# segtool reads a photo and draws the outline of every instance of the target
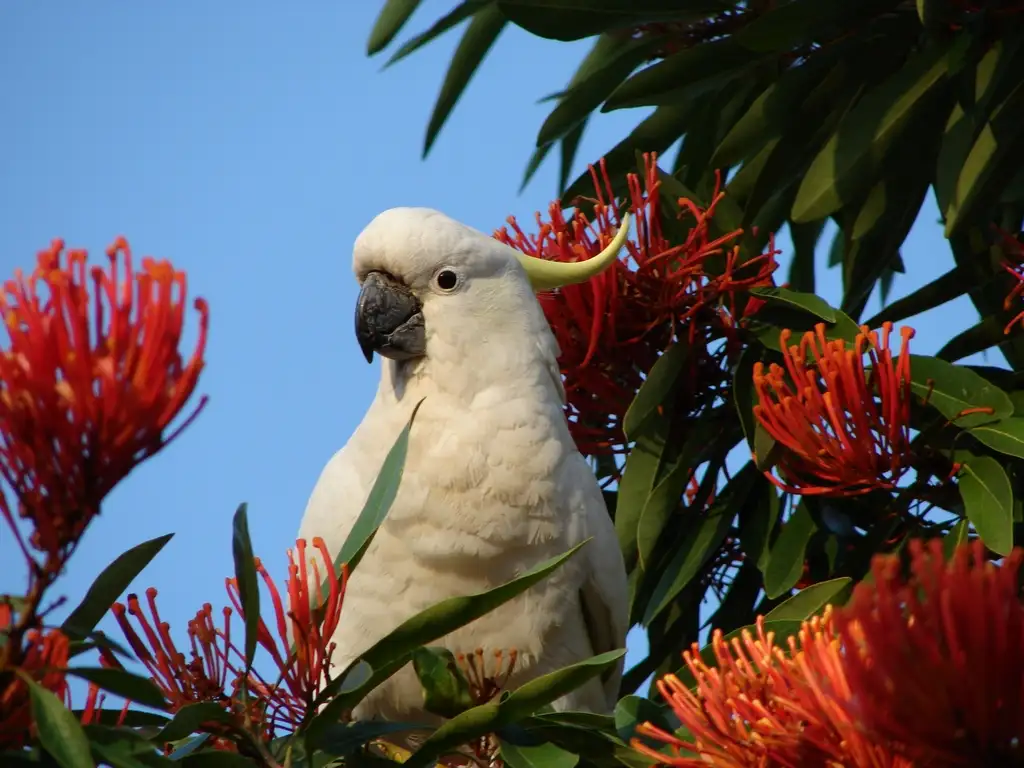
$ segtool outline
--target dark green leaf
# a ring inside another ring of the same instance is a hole
[[[968,530],[969,526],[967,520],[961,519],[943,538],[943,549],[945,558],[949,560],[958,546],[968,541]]]
[[[506,725],[520,721],[547,704],[576,689],[618,662],[626,651],[622,649],[600,655],[541,676],[524,684],[499,701],[493,701],[466,711],[442,724],[419,748],[405,764],[410,768],[420,768],[431,765],[437,757],[480,736],[493,732]]]
[[[1003,454],[1020,458],[1024,458],[1024,418],[1018,417],[1009,417],[995,423],[972,428],[969,430],[972,435],[987,446]]]
[[[413,410],[409,420],[389,451],[376,478],[362,510],[335,558],[335,569],[337,573],[343,564],[347,564],[350,572],[354,571],[388,512],[396,497],[400,486],[407,454],[410,432],[422,399]]]
[[[255,762],[251,759],[240,754],[217,750],[219,751],[208,751],[194,752],[183,757],[177,763],[187,768],[258,768],[260,764]]]
[[[96,667],[84,668],[68,668],[68,674],[93,683],[103,690],[113,693],[133,702],[147,706],[163,709],[166,705],[166,700],[160,690],[150,679],[139,676],[122,669]]]
[[[689,347],[682,343],[676,343],[667,349],[657,360],[651,368],[645,380],[624,416],[623,427],[628,437],[634,438],[646,420],[656,415],[658,408],[663,405],[675,385],[677,377],[684,367],[689,354]]]
[[[441,87],[439,95],[428,123],[423,152],[424,158],[428,155],[440,131],[463,92],[505,26],[507,21],[495,3],[484,6],[474,14],[453,55]]]
[[[645,722],[650,722],[670,733],[674,732],[678,724],[673,714],[666,707],[648,698],[634,695],[630,695],[622,698],[617,704],[614,711],[614,719],[616,731],[621,739],[628,742],[635,734],[637,727]]]
[[[448,718],[452,717],[473,706],[473,701],[468,682],[457,665],[451,651],[441,647],[424,647],[414,651],[412,655],[413,666],[424,692],[424,708],[429,712]]]
[[[107,726],[114,726],[119,724],[129,727],[162,727],[170,722],[170,718],[159,714],[130,709],[126,712],[119,708],[102,708],[93,710],[95,722]],[[80,721],[85,711],[76,708],[73,712],[76,718]]]
[[[185,706],[176,712],[171,721],[153,739],[154,743],[161,744],[178,741],[194,734],[203,723],[221,723],[230,722],[231,716],[224,707],[213,702],[201,702]]]
[[[93,768],[94,763],[91,757],[89,743],[79,722],[54,693],[48,690],[27,675],[21,674],[22,678],[29,690],[32,717],[36,726],[39,743],[54,760],[63,768]]]
[[[972,287],[958,267],[954,266],[949,271],[910,294],[894,302],[864,323],[872,328],[878,328],[886,321],[895,323],[928,311],[964,295]]]
[[[764,573],[765,591],[769,599],[775,599],[789,592],[800,579],[804,568],[806,546],[817,528],[805,503],[801,501],[793,513],[783,526],[770,554]]]
[[[232,548],[235,573],[241,606],[245,621],[245,650],[246,673],[251,668],[256,650],[258,630],[260,619],[260,599],[254,555],[247,520],[247,504],[243,503],[237,509],[233,522]]]
[[[316,741],[309,743],[317,749],[336,757],[346,757],[375,739],[397,733],[431,730],[424,724],[381,721],[354,721],[356,722],[331,724],[318,733]]]
[[[579,757],[550,743],[533,746],[519,746],[503,741],[500,744],[500,756],[508,768],[574,768],[579,761]]]
[[[783,4],[770,6],[768,12],[760,14],[735,34],[737,43],[758,52],[788,52],[814,38],[821,31],[836,27],[843,29],[851,22],[859,17],[870,17],[872,13],[887,7],[887,3],[876,0],[865,2],[850,3],[839,0],[795,0]]]
[[[793,290],[809,293],[813,293],[815,286],[816,248],[826,220],[822,219],[805,223],[798,223],[790,222],[789,226],[791,238],[793,242],[793,256],[789,273],[789,283]]]
[[[929,404],[960,428],[969,428],[1006,418],[1013,415],[1013,405],[1006,393],[966,367],[954,365],[934,357],[909,355],[913,390],[920,398],[927,398]],[[991,413],[969,413],[961,418],[960,414],[967,410],[976,408],[991,409]]]
[[[765,616],[765,621],[788,620],[804,621],[808,619],[819,612],[852,584],[852,579],[848,577],[843,577],[815,584],[805,588],[776,607]]]
[[[84,729],[93,752],[104,764],[108,764],[114,768],[173,768],[175,763],[157,752],[157,747],[140,733],[125,727],[112,727],[101,725],[87,725]]]
[[[110,607],[128,587],[131,583],[162,549],[174,534],[166,534],[138,545],[121,554],[104,569],[91,585],[83,599],[62,624],[61,631],[73,638],[82,638],[91,633]]]
[[[577,40],[607,31],[628,29],[642,22],[672,21],[689,23],[722,10],[722,4],[713,0],[688,0],[684,6],[663,0],[499,0],[499,7],[508,19],[529,32],[543,38],[565,41]]]
[[[796,195],[792,211],[793,221],[806,222],[820,219],[833,213],[865,191],[892,141],[905,127],[914,111],[948,72],[949,62],[946,50],[932,45],[916,53],[890,78],[865,96],[842,121],[836,133],[812,161]]]
[[[835,309],[822,299],[814,294],[797,292],[786,288],[776,287],[751,288],[750,293],[771,303],[775,303],[807,312],[829,323],[837,323],[837,317]]]
[[[317,707],[327,702],[306,732],[314,739],[318,730],[338,721],[341,714],[355,705],[370,691],[407,663],[416,648],[430,643],[469,623],[521,594],[553,572],[588,543],[588,539],[567,552],[540,564],[514,580],[488,591],[472,595],[449,598],[413,616],[371,647],[350,668],[363,663],[373,672],[363,683],[345,690],[341,688],[347,677],[344,673],[324,688],[317,700]]]
[[[758,362],[755,350],[749,347],[744,349],[737,363],[733,377],[732,392],[732,399],[737,411],[740,423],[750,449],[755,451],[755,431],[758,423],[752,409],[758,404],[753,385],[753,377],[754,365]]]
[[[494,0],[464,0],[447,14],[439,19],[424,32],[415,36],[403,44],[391,57],[385,66],[390,66],[404,58],[456,26],[470,17],[484,6],[490,4]]]
[[[386,0],[383,8],[377,17],[371,32],[367,45],[367,53],[372,56],[382,50],[392,41],[420,4],[421,0]]]
[[[990,457],[971,457],[963,463],[958,483],[967,516],[979,536],[988,548],[1001,555],[1009,555],[1013,545],[1013,492],[1009,479],[998,461]]]

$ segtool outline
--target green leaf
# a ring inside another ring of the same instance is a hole
[[[793,290],[808,293],[814,293],[815,285],[816,247],[826,220],[822,219],[816,221],[801,223],[789,222],[790,235],[793,243],[793,258],[790,266],[789,277],[789,282]]]
[[[193,734],[205,723],[226,723],[231,721],[231,714],[222,706],[213,702],[200,702],[194,704],[186,705],[176,712],[170,723],[163,727],[159,733],[152,739],[155,744],[162,744],[178,741]]]
[[[812,585],[800,591],[776,607],[765,616],[765,621],[788,620],[805,621],[819,612],[852,584],[852,579],[848,577],[843,577]]]
[[[458,667],[451,651],[441,647],[424,647],[414,651],[412,655],[413,666],[424,692],[424,708],[429,712],[448,718],[452,717],[472,707],[474,703],[467,680]]]
[[[97,667],[78,667],[66,669],[68,674],[95,684],[100,688],[142,705],[163,709],[167,703],[163,694],[151,680],[121,669]]]
[[[389,511],[397,495],[402,478],[407,454],[411,429],[422,400],[414,407],[408,422],[389,451],[375,480],[364,506],[335,558],[335,571],[339,572],[342,565],[347,563],[350,573],[354,571]]]
[[[845,29],[858,17],[870,17],[873,13],[888,7],[888,3],[876,1],[850,3],[839,0],[793,0],[784,4],[771,6],[771,10],[759,14],[734,35],[738,43],[752,50],[763,52],[788,52],[814,38],[824,29],[834,28]]]
[[[245,669],[247,674],[252,665],[257,645],[258,630],[260,619],[260,599],[254,555],[247,520],[247,504],[242,503],[236,511],[233,521],[232,549],[235,573],[245,624]]]
[[[658,409],[672,392],[679,374],[682,370],[689,356],[689,346],[682,343],[676,343],[667,349],[655,362],[626,412],[623,421],[623,430],[633,440],[646,420],[657,414]]]
[[[500,745],[500,756],[508,768],[574,768],[579,761],[579,757],[550,743],[533,746],[518,746],[501,740]]]
[[[553,111],[546,118],[539,131],[536,142],[539,147],[564,137],[593,111],[599,107],[617,85],[649,57],[654,47],[649,39],[634,40],[620,36],[602,36],[578,72],[586,66],[587,70],[577,82],[571,83]]]
[[[961,519],[943,538],[943,549],[946,560],[951,559],[956,548],[962,544],[968,541],[968,520]]]
[[[937,46],[931,46],[912,54],[905,64],[891,77],[868,93],[843,119],[834,135],[812,161],[798,190],[792,209],[792,220],[799,222],[809,222],[828,216],[865,191],[894,138],[904,129],[913,113],[948,72],[949,60],[946,50]]]
[[[88,740],[80,724],[55,694],[42,686],[26,674],[19,673],[29,690],[32,717],[37,729],[39,743],[54,760],[63,768],[93,768],[94,764],[92,759]]]
[[[346,723],[336,723],[328,726],[319,733],[315,742],[311,741],[310,745],[335,757],[346,757],[360,749],[370,741],[396,733],[415,731],[430,731],[429,727],[424,724],[382,721],[355,721]]]
[[[671,21],[689,23],[722,10],[722,4],[713,0],[688,0],[684,6],[662,0],[499,0],[498,5],[509,20],[532,34],[543,38],[564,41],[573,41],[608,31],[632,27],[644,22]]]
[[[349,669],[361,664],[367,665],[373,672],[365,681],[346,690],[341,688],[347,677],[345,672],[325,687],[317,699],[316,706],[326,704],[311,724],[307,732],[314,739],[317,731],[337,721],[342,713],[356,704],[370,691],[407,663],[415,649],[434,641],[486,614],[521,594],[556,570],[588,543],[588,539],[567,552],[541,563],[515,579],[488,591],[471,595],[451,597],[411,617],[365,652]]]
[[[415,36],[403,44],[391,57],[384,67],[389,67],[445,33],[470,17],[483,7],[489,4],[494,0],[464,0],[446,15],[439,19],[425,31]]]
[[[383,8],[376,19],[367,44],[367,54],[371,56],[377,53],[389,45],[420,4],[421,0],[386,0]]]
[[[724,38],[684,49],[672,54],[661,61],[638,72],[617,87],[608,98],[602,111],[647,106],[661,106],[671,103],[682,94],[700,84],[710,87],[714,84],[721,84],[738,76],[738,72],[763,59],[765,55],[754,53],[741,47],[732,38]]]
[[[883,308],[879,313],[865,322],[870,328],[878,328],[885,322],[896,323],[940,306],[965,294],[972,286],[959,267],[955,266],[944,274],[915,291]]]
[[[622,740],[628,742],[635,734],[637,727],[644,722],[650,722],[670,733],[675,731],[678,725],[674,715],[664,706],[659,703],[648,698],[635,695],[629,695],[622,698],[616,705],[614,712],[615,729]]]
[[[734,371],[732,387],[732,399],[737,411],[740,423],[750,449],[755,451],[755,434],[758,423],[753,411],[754,406],[758,404],[753,385],[753,372],[758,356],[752,348],[748,347],[742,351]]]
[[[1003,454],[1020,458],[1024,458],[1024,418],[1014,416],[1004,419],[998,422],[969,429],[970,434],[989,447]]]
[[[186,768],[258,768],[261,764],[241,754],[217,750],[218,751],[202,751],[190,753],[176,762]]]
[[[958,483],[967,516],[979,536],[988,548],[1001,555],[1009,555],[1013,545],[1013,492],[1009,479],[998,461],[988,456],[972,457],[963,463]]]
[[[801,501],[793,513],[783,526],[775,543],[771,550],[768,562],[764,572],[765,591],[769,599],[775,599],[789,592],[799,580],[804,568],[806,547],[817,528],[805,503]]]
[[[108,764],[114,768],[174,768],[175,764],[172,760],[157,753],[155,745],[139,732],[123,727],[112,727],[101,725],[86,725],[84,729],[92,750],[103,764]]]
[[[423,153],[424,158],[428,155],[440,131],[460,97],[507,23],[506,19],[496,4],[487,4],[475,12],[452,57],[427,127]]]
[[[1013,416],[1013,404],[1007,394],[967,367],[954,365],[934,357],[910,355],[911,385],[914,392],[956,425],[965,429]],[[972,413],[959,418],[963,411],[976,408],[991,409],[992,413]]]
[[[447,721],[428,737],[406,763],[409,768],[421,768],[431,765],[436,758],[473,739],[495,731],[506,725],[520,721],[553,701],[578,688],[618,662],[625,653],[625,648],[596,656],[541,676],[526,683],[497,702],[491,702],[466,711]]]
[[[1024,143],[1021,139],[1020,126],[1024,120],[1024,83],[1020,83],[1014,90],[994,111],[975,140],[960,171],[951,199],[945,212],[945,237],[950,237],[961,229],[983,205],[996,199],[1003,188],[1020,166],[1019,161],[1024,153]]]
[[[826,302],[815,294],[799,292],[785,288],[777,287],[759,287],[750,289],[750,293],[771,303],[775,303],[809,313],[829,323],[837,323],[836,311]]]
[[[83,638],[93,631],[96,626],[112,605],[175,534],[166,534],[138,545],[121,554],[104,569],[91,585],[83,599],[62,624],[61,631],[72,638]]]
[[[708,559],[718,548],[729,531],[735,513],[728,509],[717,509],[710,512],[692,537],[688,537],[686,541],[678,548],[669,564],[663,572],[648,603],[642,623],[647,626],[671,604],[679,594],[695,577]]]

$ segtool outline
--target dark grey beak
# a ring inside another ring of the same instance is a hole
[[[355,321],[356,337],[367,361],[372,362],[374,351],[390,359],[401,361],[423,356],[425,352],[425,326],[420,303],[406,286],[381,272],[370,272],[365,276],[356,306]]]

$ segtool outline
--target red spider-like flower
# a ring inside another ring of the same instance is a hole
[[[807,766],[855,768],[910,768],[911,764],[892,744],[871,739],[842,705],[852,696],[844,674],[842,653],[833,630],[831,608],[823,616],[804,623],[797,638],[790,637],[787,649],[775,644],[774,633],[766,630],[763,617],[758,620],[756,635],[748,630],[728,643],[717,630],[712,641],[715,658],[713,666],[702,660],[697,645],[683,656],[697,686],[692,691],[673,674],[657,682],[659,692],[691,735],[685,739],[646,722],[636,733],[670,747],[667,754],[636,738],[632,746],[663,764],[688,768],[763,768],[770,766],[801,768]]]
[[[25,675],[66,702],[69,696],[65,672],[69,656],[69,639],[57,629],[44,630],[30,629],[20,639],[8,633],[15,624],[12,609],[5,603],[0,603],[0,644],[3,648],[0,658],[0,749],[18,748],[28,743],[33,725],[28,684],[20,676]],[[20,648],[11,648],[11,644],[20,640]]]
[[[3,286],[0,302],[9,341],[0,353],[0,474],[17,497],[19,516],[30,519],[32,531],[27,544],[46,555],[47,569],[55,573],[98,509],[102,499],[131,469],[170,442],[202,407],[202,402],[176,430],[166,432],[192,396],[202,369],[209,310],[201,298],[194,302],[200,316],[200,334],[191,358],[185,363],[179,352],[186,304],[186,277],[168,262],[143,259],[141,272],[134,272],[128,244],[120,237],[108,250],[109,268],[89,267],[85,250],[66,251],[60,239],[39,254],[36,270],[26,279],[20,272]],[[3,513],[27,559],[33,558],[12,514],[4,504]]]
[[[852,694],[845,702],[848,713],[881,738],[902,742],[919,765],[940,766],[1018,765],[1024,760],[1024,615],[1019,578],[1024,551],[1017,547],[999,566],[988,561],[981,541],[959,546],[949,562],[944,558],[941,540],[910,541],[910,578],[904,577],[898,556],[877,556],[872,566],[872,583],[858,584],[850,604],[838,613],[836,624],[841,643],[848,650],[842,664]]]
[[[570,426],[580,451],[589,455],[623,453],[628,445],[621,421],[645,376],[663,351],[676,341],[683,340],[693,347],[686,366],[691,386],[680,388],[681,392],[708,394],[728,378],[716,341],[733,338],[737,319],[737,293],[754,286],[769,285],[776,266],[774,250],[744,261],[733,243],[743,230],[712,238],[709,224],[723,195],[717,188],[706,210],[685,199],[679,199],[680,219],[693,219],[685,236],[675,240],[665,231],[661,184],[655,154],[645,155],[645,176],[628,175],[628,203],[635,222],[635,231],[615,265],[585,284],[567,286],[538,297],[561,350],[559,361],[564,377]],[[582,261],[600,252],[611,241],[622,220],[603,161],[599,170],[591,168],[596,194],[592,221],[578,208],[567,217],[559,200],[550,205],[548,222],[537,214],[538,234],[526,235],[513,217],[493,236],[528,255],[558,261]],[[686,403],[687,411],[699,405]]]
[[[889,345],[892,324],[885,323],[880,335],[863,327],[852,348],[841,340],[827,341],[823,323],[804,335],[800,345],[789,346],[790,331],[783,331],[780,337],[786,368],[773,364],[766,373],[761,362],[755,366],[754,385],[760,402],[754,408],[755,417],[782,449],[777,464],[782,480],[767,472],[768,479],[789,493],[827,495],[854,495],[880,488],[893,488],[911,465],[910,409],[911,395],[909,341],[915,333],[910,327],[901,328],[902,348],[896,360]]]

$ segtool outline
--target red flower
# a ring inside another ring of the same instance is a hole
[[[614,266],[584,284],[568,286],[538,297],[561,350],[559,361],[565,380],[569,423],[580,451],[590,455],[625,452],[627,442],[621,421],[644,377],[662,352],[673,343],[682,339],[694,347],[687,365],[691,383],[689,395],[711,397],[716,384],[728,381],[720,350],[707,348],[718,339],[733,337],[737,314],[736,292],[753,286],[770,284],[775,267],[774,251],[741,262],[737,246],[728,245],[743,232],[739,230],[713,239],[708,226],[723,195],[717,189],[707,210],[681,198],[681,217],[693,218],[685,236],[675,240],[664,230],[661,185],[655,155],[645,155],[646,170],[643,182],[634,174],[628,175],[629,203],[637,228]],[[537,214],[538,235],[527,236],[513,218],[493,236],[528,255],[559,261],[576,261],[594,256],[611,241],[622,220],[603,161],[600,175],[591,167],[596,193],[593,222],[579,208],[566,219],[560,201],[550,204],[548,223]],[[719,262],[713,270],[708,261],[713,257]],[[701,404],[687,403],[689,409]]]
[[[657,760],[660,764],[693,768],[765,768],[772,765],[781,768],[909,768],[911,763],[899,754],[895,746],[869,738],[841,705],[851,697],[842,666],[843,657],[832,630],[830,608],[824,616],[804,623],[798,638],[790,638],[786,651],[775,644],[774,633],[766,631],[763,616],[758,621],[756,636],[748,630],[728,644],[719,630],[712,640],[716,664],[710,666],[701,659],[697,645],[683,656],[697,686],[692,691],[673,674],[656,683],[661,695],[670,705],[689,736],[673,735],[647,722],[637,729],[637,734],[669,746],[669,753],[660,752],[636,738],[633,747]]]
[[[27,744],[33,725],[28,685],[20,675],[26,675],[63,700],[68,702],[68,687],[65,674],[69,656],[69,639],[57,629],[43,630],[31,629],[25,632],[18,648],[11,647],[19,638],[10,632],[14,626],[13,614],[8,604],[0,603],[0,672],[0,749],[17,748]]]
[[[849,605],[838,613],[836,626],[847,653],[843,665],[852,694],[846,702],[849,713],[883,738],[902,742],[922,766],[1019,765],[1024,758],[1024,621],[1019,578],[1024,551],[1017,547],[999,566],[987,561],[984,546],[978,541],[958,547],[949,563],[944,559],[941,540],[910,541],[911,578],[903,577],[898,556],[877,556],[872,567],[873,582],[859,584]]]
[[[893,324],[885,323],[880,336],[863,326],[852,349],[842,340],[826,341],[824,324],[805,334],[799,346],[788,346],[791,333],[787,330],[780,335],[786,369],[772,363],[767,374],[762,363],[755,365],[754,384],[759,400],[753,413],[772,438],[784,449],[777,463],[782,481],[766,471],[768,478],[785,491],[798,494],[853,495],[879,488],[893,488],[908,469],[912,458],[909,420],[911,399],[909,343],[915,332],[906,326],[901,331],[903,346],[896,361],[888,344]],[[870,361],[870,369],[865,367],[865,353]]]
[[[202,368],[208,321],[208,305],[200,298],[194,302],[200,316],[200,336],[191,359],[185,364],[179,352],[186,301],[186,278],[167,261],[142,260],[142,273],[134,273],[128,244],[120,237],[108,250],[109,268],[88,268],[85,250],[67,251],[60,240],[38,255],[38,266],[28,279],[18,273],[0,292],[0,304],[9,338],[9,347],[0,354],[0,473],[19,500],[19,514],[32,522],[31,545],[47,555],[49,570],[55,571],[98,510],[101,500],[133,467],[161,449],[194,417],[203,403],[172,433],[165,432],[190,399]],[[31,557],[9,510],[2,510],[27,559]]]

